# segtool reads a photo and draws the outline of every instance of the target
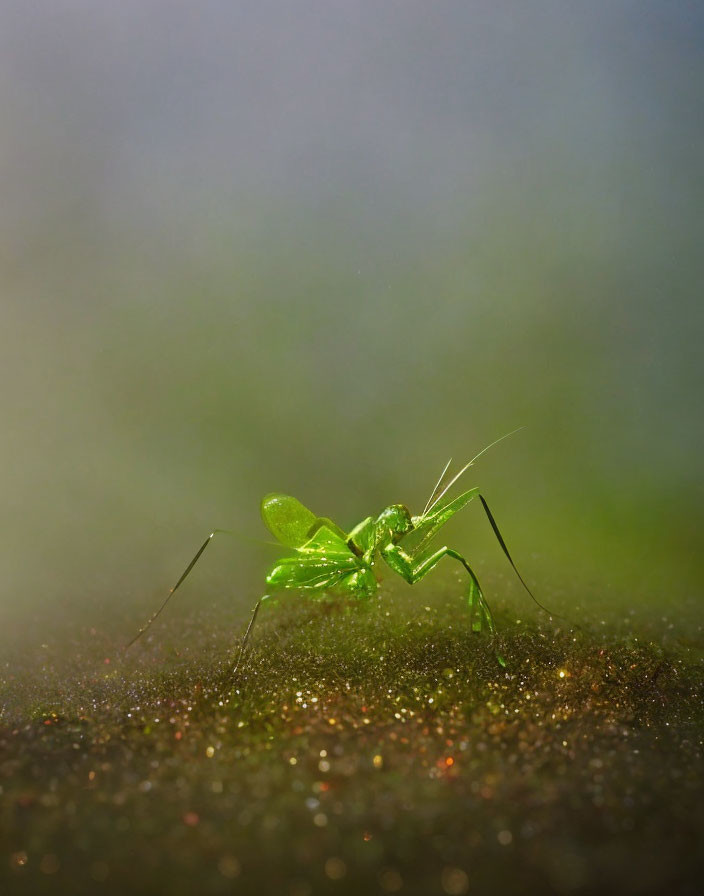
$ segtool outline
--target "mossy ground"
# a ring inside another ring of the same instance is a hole
[[[653,635],[589,624],[574,629],[547,619],[518,624],[507,612],[498,616],[507,668],[501,669],[486,638],[468,633],[466,612],[444,593],[426,591],[412,601],[405,592],[361,608],[340,602],[285,601],[263,614],[235,694],[221,702],[221,681],[242,616],[217,609],[167,615],[128,655],[120,655],[114,631],[64,627],[50,644],[19,652],[4,665],[0,743],[0,892],[4,893],[201,893],[352,894],[699,893],[704,829],[702,734],[704,670],[691,645]]]

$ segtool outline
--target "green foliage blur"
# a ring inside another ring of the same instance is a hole
[[[258,503],[272,489],[289,493],[346,528],[395,501],[419,512],[448,457],[460,463],[518,425],[526,428],[485,455],[464,482],[483,487],[520,569],[555,609],[617,617],[647,608],[670,619],[695,619],[701,608],[702,444],[702,97],[693,88],[704,72],[699,12],[648,2],[646,16],[625,3],[597,2],[570,17],[556,5],[447,4],[434,20],[420,3],[330,8],[322,20],[311,6],[265,5],[247,10],[206,3],[198,15],[178,5],[162,30],[163,2],[120,4],[111,9],[63,2],[40,18],[18,4],[2,12],[0,163],[3,183],[0,360],[2,399],[1,616],[43,627],[59,613],[96,619],[124,607],[127,615],[151,609],[212,527],[234,527],[243,537],[214,544],[181,597],[253,605],[272,557]],[[470,507],[447,535],[521,612],[528,612],[479,509]]]

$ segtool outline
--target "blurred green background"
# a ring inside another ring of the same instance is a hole
[[[257,504],[264,492],[285,490],[345,527],[397,500],[418,512],[449,455],[461,462],[518,425],[527,428],[485,455],[465,483],[482,485],[519,565],[547,603],[574,616],[649,610],[677,620],[700,620],[703,432],[701,407],[704,172],[704,12],[699,4],[624,0],[511,2],[191,3],[134,0],[113,4],[6,2],[0,12],[0,343],[2,526],[0,610],[5,636],[15,639],[19,622],[41,638],[58,617],[94,623],[120,611],[131,619],[153,606],[213,526],[227,526],[266,539]],[[270,549],[244,539],[214,545],[175,613],[205,597],[249,609],[259,592]],[[509,583],[518,613],[526,610],[478,508],[469,508],[448,536],[493,583]]]

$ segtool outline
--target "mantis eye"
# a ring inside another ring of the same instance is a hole
[[[384,510],[378,519],[389,531],[393,539],[396,541],[413,528],[410,513],[404,505],[391,505]]]

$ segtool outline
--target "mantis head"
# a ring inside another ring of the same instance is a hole
[[[410,513],[408,509],[405,505],[395,504],[384,509],[378,518],[377,525],[387,529],[394,543],[398,542],[403,535],[410,531],[413,527]]]

